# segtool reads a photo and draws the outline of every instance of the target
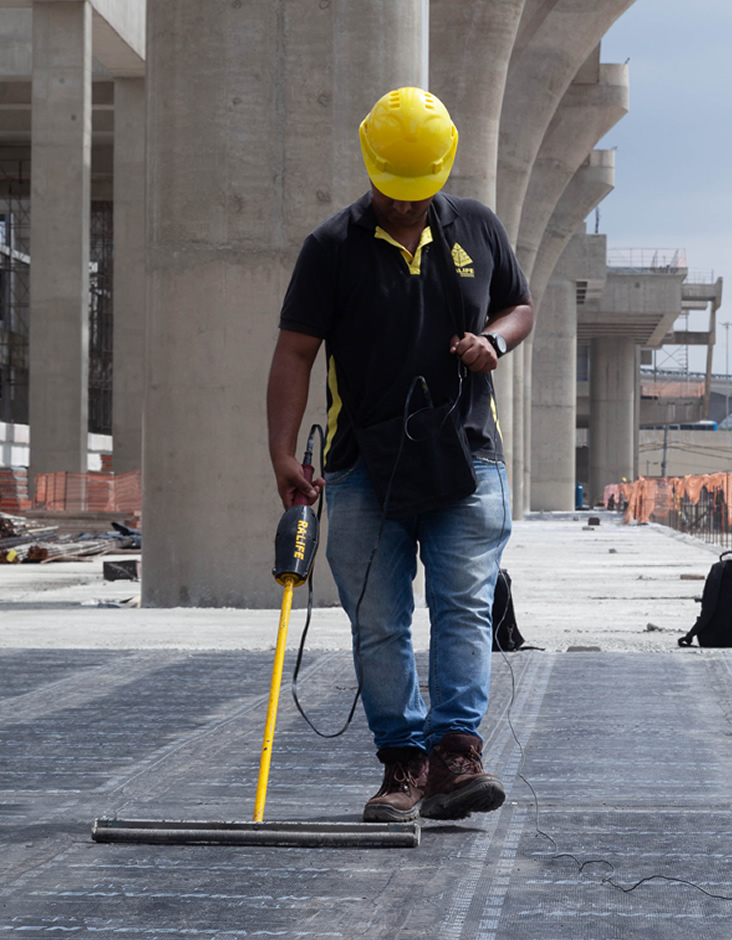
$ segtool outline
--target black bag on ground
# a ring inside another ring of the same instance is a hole
[[[678,639],[679,646],[690,646],[695,635],[700,647],[723,648],[732,648],[732,551],[725,551],[719,556],[720,560],[712,565],[703,588],[701,612],[695,624],[685,636]]]
[[[511,579],[507,570],[500,569],[496,585],[492,610],[493,626],[493,651],[501,651],[505,652],[518,650],[525,642],[517,626],[514,609],[511,587]]]

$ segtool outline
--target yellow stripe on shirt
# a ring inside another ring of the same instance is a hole
[[[415,275],[419,275],[421,271],[421,261],[422,249],[433,241],[431,229],[428,225],[423,229],[418,246],[413,254],[395,239],[387,232],[378,225],[375,230],[375,237],[380,238],[399,249],[406,263],[411,274]]]

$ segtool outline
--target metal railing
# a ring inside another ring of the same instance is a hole
[[[717,545],[724,549],[732,547],[732,532],[728,523],[729,515],[727,503],[724,492],[713,489],[709,491],[703,488],[698,501],[694,502],[686,495],[676,499],[665,518],[652,516],[651,520],[677,531],[688,534],[703,541]]]
[[[607,248],[607,264],[608,268],[644,272],[672,272],[682,269],[686,269],[686,249],[618,248]]]

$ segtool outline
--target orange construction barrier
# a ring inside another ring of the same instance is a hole
[[[624,522],[628,523],[633,520],[646,523],[650,521],[664,521],[671,515],[680,513],[683,503],[698,505],[703,497],[715,508],[727,530],[732,529],[732,473],[718,473],[669,478],[641,477],[631,483],[614,484],[606,486],[604,492],[604,504],[606,508],[619,508],[625,504]]]

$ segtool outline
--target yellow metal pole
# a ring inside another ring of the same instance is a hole
[[[284,591],[270,689],[269,701],[261,757],[253,821],[260,822],[263,818],[271,757],[281,683],[294,584],[294,578],[287,578],[284,583]]]

